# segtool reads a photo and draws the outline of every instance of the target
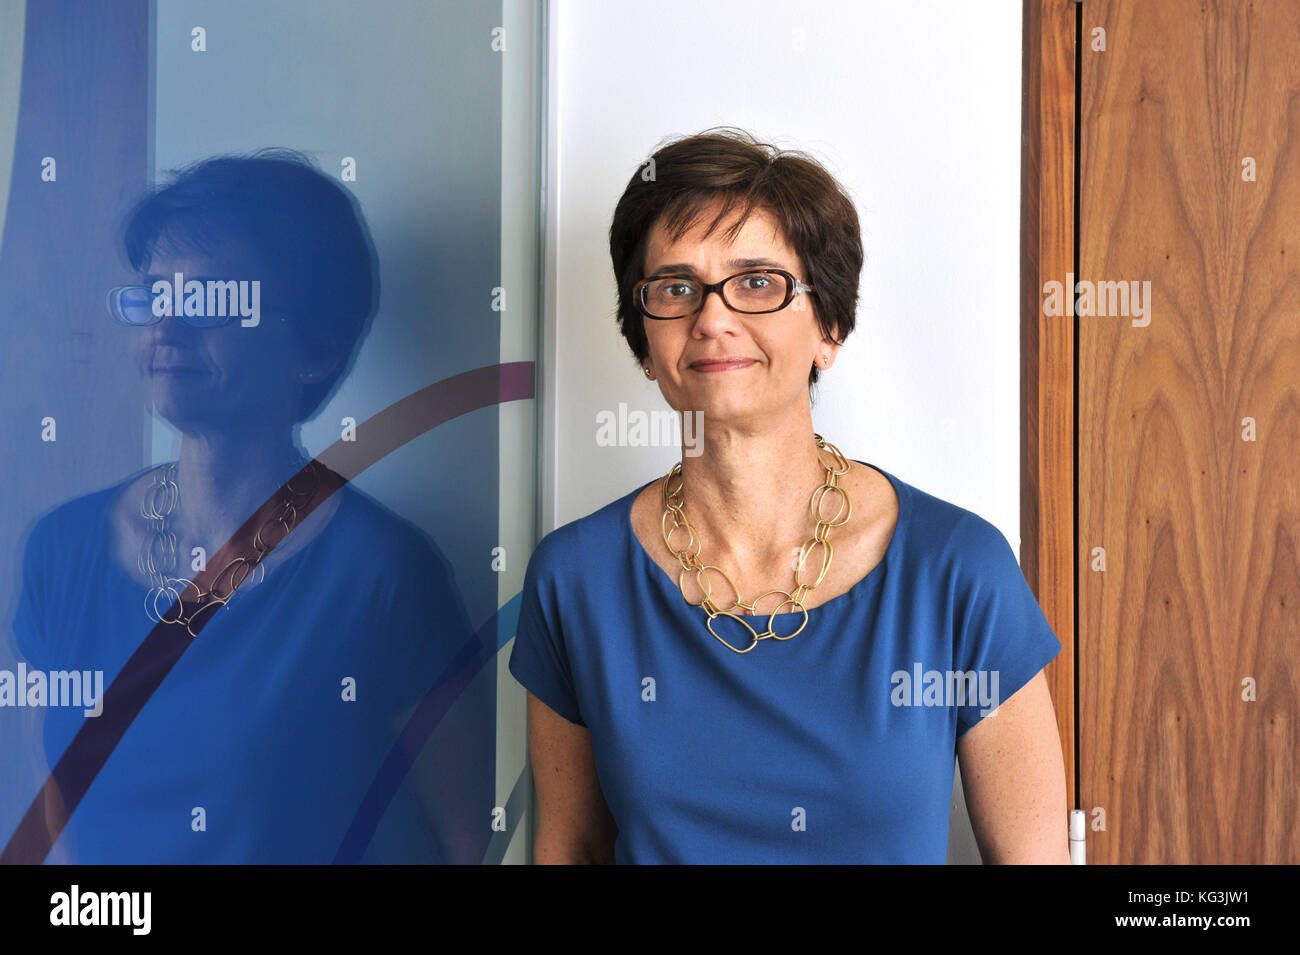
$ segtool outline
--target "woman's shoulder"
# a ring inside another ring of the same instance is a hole
[[[144,468],[111,485],[63,501],[47,507],[30,522],[26,537],[28,551],[43,550],[53,546],[71,556],[79,554],[82,548],[80,542],[106,518],[114,503],[125,488],[150,469]]]
[[[629,516],[633,499],[645,487],[642,485],[586,515],[569,521],[544,534],[534,549],[529,561],[529,570],[531,575],[554,574],[583,567],[588,572],[606,572],[617,550],[626,544],[626,537],[630,532]]]
[[[426,531],[365,491],[347,481],[335,492],[339,497],[338,508],[326,529],[332,532],[336,545],[329,550],[351,562],[362,554],[367,556],[367,565],[387,572],[421,574],[430,563],[449,570],[451,565],[444,551]]]
[[[909,544],[914,555],[932,564],[936,562],[966,568],[1003,560],[1008,553],[1015,559],[1006,536],[993,523],[974,511],[931,493],[890,474],[900,500],[900,509],[906,509]]]

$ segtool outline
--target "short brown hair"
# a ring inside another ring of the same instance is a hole
[[[761,143],[745,131],[729,127],[718,127],[662,145],[633,175],[617,205],[610,230],[610,252],[618,289],[618,323],[638,363],[649,355],[642,319],[633,299],[633,285],[643,277],[649,233],[660,221],[675,242],[694,226],[706,205],[721,201],[721,208],[705,232],[710,235],[738,206],[741,214],[723,236],[733,240],[756,207],[772,214],[805,269],[803,280],[814,287],[815,314],[825,334],[841,344],[854,329],[859,279],[863,258],[858,215],[851,199],[830,173],[809,155]],[[815,364],[809,372],[810,387],[819,379]]]

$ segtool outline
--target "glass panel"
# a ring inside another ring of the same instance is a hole
[[[116,863],[525,861],[522,821],[527,799],[522,691],[504,669],[524,566],[535,537],[534,363],[536,356],[538,17],[533,4],[326,0],[122,3],[67,12],[9,1],[0,6],[0,291],[6,346],[0,396],[9,499],[0,511],[0,761],[0,847],[6,861]],[[125,285],[146,287],[115,299],[151,325],[114,320],[108,292]]]

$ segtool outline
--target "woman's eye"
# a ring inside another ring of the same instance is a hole
[[[663,290],[663,294],[669,297],[677,297],[692,294],[693,290],[692,286],[682,283],[676,283],[666,286]]]
[[[747,290],[760,290],[769,285],[771,280],[767,277],[761,274],[753,274],[742,276],[741,281],[742,287]]]

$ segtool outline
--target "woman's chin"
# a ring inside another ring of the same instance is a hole
[[[187,432],[204,430],[212,423],[214,416],[214,407],[212,403],[203,401],[200,395],[194,393],[179,395],[168,389],[155,388],[153,394],[153,407],[154,413],[179,430]]]
[[[713,395],[701,397],[694,405],[694,409],[699,411],[705,420],[720,424],[730,422],[751,421],[763,415],[763,410],[758,404],[742,395]]]

